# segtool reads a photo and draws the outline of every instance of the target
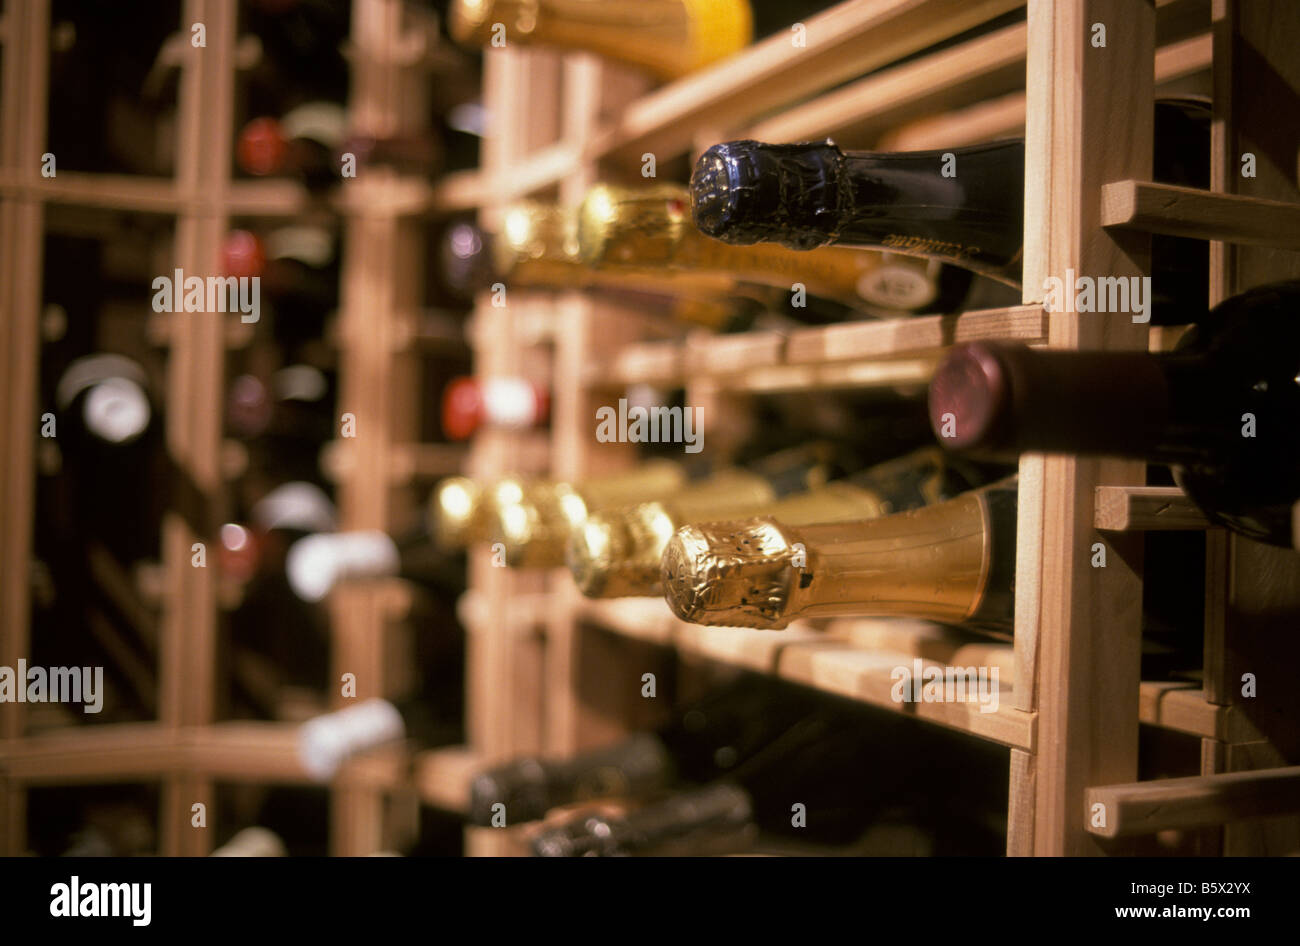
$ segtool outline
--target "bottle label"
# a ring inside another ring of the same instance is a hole
[[[887,263],[862,275],[856,286],[858,295],[871,304],[893,309],[914,310],[929,306],[937,297],[937,287],[933,279],[913,266],[899,265]]]

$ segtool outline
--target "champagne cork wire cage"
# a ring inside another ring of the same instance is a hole
[[[1300,37],[1300,12],[1284,0],[1029,0],[1026,21],[899,62],[1023,5],[1016,0],[847,0],[808,20],[803,47],[778,34],[713,67],[657,88],[629,69],[585,55],[508,47],[486,51],[484,103],[494,118],[479,168],[434,183],[394,182],[342,207],[347,223],[342,293],[343,408],[385,417],[376,438],[349,442],[341,508],[345,527],[388,527],[414,492],[376,490],[406,469],[413,395],[380,382],[401,350],[394,322],[420,274],[421,260],[402,227],[418,215],[475,207],[490,226],[508,203],[526,196],[574,201],[598,179],[637,179],[642,154],[653,153],[660,165],[731,137],[801,140],[830,134],[847,147],[937,148],[1024,134],[1026,141],[1024,300],[1008,309],[804,328],[785,336],[647,338],[643,318],[577,292],[554,299],[511,290],[505,309],[481,299],[474,312],[475,371],[485,376],[522,373],[554,379],[549,445],[537,451],[536,434],[489,431],[476,438],[464,470],[481,478],[529,467],[567,480],[634,464],[627,445],[596,445],[589,418],[629,383],[682,383],[718,432],[753,392],[923,384],[942,350],[957,341],[995,337],[1068,348],[1169,348],[1177,332],[1077,314],[1043,313],[1040,287],[1049,273],[1141,274],[1149,264],[1146,233],[1169,232],[1211,240],[1211,301],[1263,282],[1300,275],[1287,229],[1300,209],[1294,167],[1271,162],[1300,81],[1292,51]],[[1141,529],[1206,527],[1176,496],[1152,497],[1141,463],[1026,455],[1022,460],[1013,687],[994,714],[924,703],[918,717],[1010,746],[1008,854],[1125,854],[1135,837],[1170,828],[1195,830],[1203,854],[1286,853],[1300,848],[1294,776],[1298,715],[1281,677],[1296,646],[1274,616],[1300,608],[1300,557],[1207,529],[1205,660],[1201,687],[1140,680]],[[474,549],[462,614],[468,634],[467,745],[402,759],[381,755],[360,760],[334,782],[331,851],[364,854],[383,846],[385,793],[413,788],[427,804],[458,808],[473,766],[520,752],[572,753],[645,723],[636,683],[665,650],[749,668],[896,711],[879,657],[915,653],[908,639],[850,623],[769,633],[681,625],[660,601],[584,601],[566,574],[494,569],[488,549]],[[177,216],[177,262],[215,251],[226,216],[250,202],[292,214],[302,198],[290,186],[268,185],[263,203],[229,180],[224,160],[179,168],[175,180],[124,183],[81,174],[48,188],[35,171],[42,148],[47,2],[6,4],[0,202],[5,388],[2,565],[0,665],[26,654],[33,432],[21,418],[34,416],[41,210],[47,200],[164,208]],[[163,853],[206,853],[189,828],[189,803],[211,797],[213,778],[293,780],[288,729],[211,724],[211,578],[187,569],[190,536],[174,521],[166,544],[172,619],[163,623],[160,722],[131,731],[24,737],[20,716],[0,715],[0,833],[7,853],[23,849],[25,786],[132,771],[163,780]],[[1212,191],[1188,195],[1149,183],[1152,131],[1147,103],[1158,90],[1210,93],[1215,111]],[[168,444],[214,494],[220,433],[202,413],[220,391],[221,326],[198,321],[175,331],[169,403],[192,405],[193,421]],[[229,125],[196,120],[199,114],[229,114],[234,25],[223,3],[188,0],[181,21],[208,24],[207,56],[186,62],[178,133],[202,144],[193,155],[229,154]],[[353,115],[380,123],[399,121],[412,100],[386,91],[402,60],[399,6],[389,0],[354,0]],[[359,587],[334,596],[334,662],[383,690],[376,630],[397,596]],[[1176,730],[1201,740],[1200,777],[1138,783],[1139,724]],[[469,829],[470,854],[523,852],[514,830]],[[1237,173],[1242,151],[1260,155],[1260,174],[1247,180]],[[1238,680],[1247,672],[1260,675],[1259,698],[1243,701]],[[1108,546],[1108,567],[1090,567],[1093,543]],[[20,108],[19,89],[40,91],[40,108]],[[1158,23],[1193,23],[1159,44]],[[1086,816],[1097,801],[1110,812],[1104,829]],[[1106,47],[1091,46],[1092,24],[1106,24]],[[1270,107],[1260,88],[1288,94]],[[176,614],[200,624],[182,635]]]

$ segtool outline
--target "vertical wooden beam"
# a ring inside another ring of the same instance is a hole
[[[1098,484],[1143,484],[1142,464],[1051,456],[1042,459],[1041,494],[1033,487],[1020,498],[1021,522],[1041,521],[1037,568],[1042,582],[1038,614],[1018,613],[1016,635],[1036,638],[1038,747],[1031,769],[1035,798],[1032,849],[1039,855],[1101,854],[1098,843],[1086,834],[1083,792],[1088,785],[1134,780],[1137,772],[1137,708],[1141,619],[1141,536],[1100,536],[1093,527],[1093,491]],[[1031,94],[1027,116],[1025,302],[1043,299],[1046,278],[1125,276],[1149,273],[1149,239],[1105,232],[1098,224],[1101,184],[1126,177],[1146,178],[1151,174],[1154,6],[1117,0],[1030,0],[1027,75]],[[1125,315],[1054,312],[1049,324],[1049,344],[1059,348],[1132,349],[1146,347],[1146,329]],[[1105,568],[1093,568],[1093,546],[1101,542],[1107,556]],[[1022,839],[1010,838],[1009,849],[1021,846]],[[1032,575],[1033,563],[1020,563]]]
[[[401,182],[389,169],[366,168],[342,185],[352,198],[344,232],[340,295],[340,331],[345,344],[340,359],[339,413],[355,417],[355,435],[342,444],[353,456],[338,491],[341,528],[390,530],[406,524],[416,505],[410,485],[395,488],[393,459],[395,446],[414,441],[418,433],[418,394],[413,353],[397,351],[397,313],[415,309],[421,302],[425,250],[418,226],[395,213],[391,197]],[[427,118],[427,78],[400,55],[406,39],[405,5],[399,0],[355,0],[352,10],[352,85],[349,103],[349,127],[378,136],[422,131]],[[388,695],[384,661],[388,624],[388,598],[381,587],[341,587],[330,601],[332,644],[331,699],[337,708],[345,703],[339,684],[343,673],[356,674],[358,699]],[[383,845],[384,799],[378,788],[354,782],[347,766],[334,785],[331,807],[331,852],[349,856],[373,853]]]
[[[163,553],[168,593],[164,599],[159,651],[159,719],[173,728],[211,724],[214,715],[217,614],[215,524],[220,518],[224,499],[220,460],[224,374],[224,321],[230,314],[204,313],[173,314],[167,381],[166,443],[179,475],[187,479],[201,498],[200,523],[172,508],[163,523]],[[186,0],[179,29],[188,36],[192,23],[204,23],[207,47],[187,45],[180,83],[176,176],[184,207],[176,222],[174,263],[188,275],[218,275],[218,253],[228,222],[225,210],[232,132],[236,9],[218,0]],[[207,834],[190,827],[190,804],[211,798],[211,784],[204,779],[171,775],[164,782],[163,854],[178,855],[205,850]],[[193,568],[193,544],[202,541],[207,549],[207,567]]]
[[[0,447],[4,452],[4,463],[0,465],[0,665],[13,667],[30,653],[30,604],[29,577],[34,505],[34,450],[39,422],[37,407],[39,352],[38,330],[43,258],[43,203],[34,188],[0,202],[0,394],[5,408],[0,420]],[[39,182],[38,171],[47,140],[49,0],[33,0],[29,3],[8,4],[0,108],[0,164],[10,175]],[[26,845],[26,788],[15,780],[0,778],[0,855],[22,854]],[[24,733],[24,705],[9,703],[0,708],[0,740],[17,739]]]
[[[546,574],[495,567],[490,550],[481,547],[471,552],[469,585],[483,600],[482,621],[471,632],[467,656],[466,712],[469,742],[483,758],[494,759],[543,750],[549,708],[543,685],[547,657],[540,638],[512,604],[519,595],[545,592]],[[489,183],[507,180],[517,162],[537,148],[554,142],[560,133],[560,58],[552,51],[507,48],[484,51],[484,103],[493,119],[481,149],[481,169]],[[517,374],[537,367],[537,353],[524,350],[516,327],[533,314],[550,318],[551,299],[508,287],[505,307],[494,307],[487,296],[480,297],[474,311],[475,332],[474,373],[482,377]],[[470,473],[485,480],[515,472],[516,434],[489,430],[476,435]],[[487,856],[521,853],[522,849],[497,828],[466,832],[466,850],[470,855]],[[480,223],[489,230],[496,228],[506,203],[490,196],[480,209]],[[558,421],[563,409],[553,402],[551,415]]]

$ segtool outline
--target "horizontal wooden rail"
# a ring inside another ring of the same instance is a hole
[[[1245,819],[1300,812],[1300,766],[1237,772],[1088,788],[1085,793],[1085,814],[1088,833],[1108,838],[1147,834],[1169,829],[1211,827]]]
[[[753,125],[743,136],[771,142],[796,142],[832,136],[846,146],[866,145],[875,134],[906,117],[969,103],[1024,86],[1027,28],[1022,22],[905,64],[885,70]]]
[[[1300,249],[1300,204],[1218,193],[1192,188],[1125,179],[1102,186],[1102,226],[1143,230],[1148,232],[1295,250]]]
[[[1018,91],[939,114],[910,121],[885,133],[875,146],[881,150],[924,150],[965,146],[1005,138],[1021,136],[1024,132],[1026,101],[1024,91]],[[1212,64],[1212,37],[1208,33],[1171,43],[1157,49],[1154,58],[1154,74],[1158,94],[1160,84],[1173,82],[1208,70]]]
[[[451,746],[419,753],[414,760],[414,781],[417,792],[422,802],[443,810],[462,814],[467,812],[470,793],[470,785],[474,775],[485,765],[486,760],[471,748],[464,746]]]
[[[960,648],[960,641],[934,638],[921,622],[844,619],[825,629],[799,622],[777,633],[746,628],[708,627],[685,623],[675,617],[661,598],[629,599],[604,601],[583,600],[576,615],[620,635],[678,649],[682,653],[777,676],[790,681],[984,738],[1011,747],[1033,751],[1036,731],[1035,714],[1016,709],[1011,688],[1015,672],[999,673],[998,703],[994,711],[982,711],[978,702],[899,702],[893,699],[896,666],[913,667],[913,659],[921,659],[924,667],[959,660],[961,667],[980,662]],[[997,666],[1008,667],[1005,657],[1000,657]]]
[[[849,322],[790,331],[788,335],[767,331],[719,336],[703,334],[681,341],[638,342],[623,346],[608,363],[594,368],[584,382],[589,389],[617,388],[634,383],[669,383],[712,376],[742,391],[797,390],[838,386],[855,387],[899,383],[926,383],[935,359],[951,345],[982,339],[1010,339],[1033,345],[1046,341],[1048,317],[1040,304],[962,313]]]
[[[615,124],[599,133],[588,153],[589,158],[638,156],[652,151],[660,161],[686,152],[701,132],[741,128],[760,115],[772,112],[956,35],[1022,5],[1022,0],[851,0],[805,21],[806,45],[796,47],[788,30],[773,36],[714,67],[665,86],[628,105]]]
[[[298,723],[234,721],[202,726],[175,728],[156,723],[134,723],[86,726],[0,742],[0,771],[6,778],[30,784],[94,783],[149,780],[175,774],[198,775],[228,781],[258,781],[300,784],[315,784],[300,764],[298,754]],[[401,746],[379,748],[346,764],[338,778],[352,784],[395,786],[403,779],[407,763]]]
[[[1100,530],[1111,531],[1189,531],[1204,530],[1212,526],[1199,508],[1177,487],[1098,486],[1095,495],[1094,527]]]

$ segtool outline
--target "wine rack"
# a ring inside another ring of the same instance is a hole
[[[188,0],[179,8],[179,89],[175,175],[164,178],[66,171],[42,178],[50,39],[50,0],[6,3],[0,23],[4,103],[0,142],[0,227],[4,273],[0,349],[5,394],[3,528],[0,658],[10,667],[29,653],[29,587],[42,251],[45,208],[61,206],[164,215],[176,219],[172,264],[189,272],[215,272],[219,246],[233,216],[284,221],[307,212],[311,200],[302,186],[287,180],[231,180],[238,7],[226,0]],[[296,724],[214,720],[218,602],[216,569],[191,567],[192,543],[203,541],[214,555],[216,537],[173,508],[164,524],[157,720],[27,734],[22,705],[6,704],[0,715],[0,854],[26,850],[28,789],[47,785],[150,781],[160,784],[159,854],[204,855],[213,848],[212,832],[191,826],[196,802],[213,811],[217,783],[314,784],[298,760]],[[375,172],[336,199],[345,237],[340,316],[340,408],[357,416],[357,437],[339,441],[331,453],[343,528],[392,528],[418,505],[418,486],[461,468],[462,451],[416,442],[420,409],[408,327],[422,288],[420,221],[442,204],[427,182]],[[223,371],[226,352],[248,336],[218,313],[185,313],[157,318],[149,331],[168,346],[168,452],[195,487],[204,522],[214,522],[227,501],[222,462]],[[418,129],[425,118],[421,56],[427,36],[405,22],[403,5],[393,0],[355,0],[349,53],[353,74],[350,116],[354,126],[380,133]],[[397,750],[381,751],[347,764],[331,784],[331,824],[320,826],[333,854],[368,854],[393,845],[386,805],[392,797],[410,798],[409,761]],[[333,681],[346,671],[356,675],[358,698],[385,694],[385,632],[407,604],[403,589],[391,583],[343,588],[332,600]],[[206,47],[191,46],[189,24],[204,24]]]
[[[1251,98],[1252,71],[1274,69],[1295,84],[1284,48],[1300,36],[1296,12],[1274,3],[1030,0],[1026,20],[913,57],[910,55],[1024,4],[941,0],[844,2],[807,22],[807,47],[775,35],[730,60],[658,89],[639,90],[620,66],[575,55],[493,49],[486,57],[488,105],[502,123],[493,160],[483,167],[477,187],[459,181],[454,191],[491,221],[501,207],[521,197],[573,199],[595,179],[636,180],[643,153],[662,164],[732,137],[780,141],[833,137],[842,147],[928,149],[970,144],[1023,133],[1027,141],[1023,306],[987,311],[682,340],[638,336],[629,318],[616,308],[575,295],[555,301],[513,294],[508,309],[483,303],[478,368],[485,375],[529,368],[553,381],[555,398],[549,472],[563,478],[602,472],[630,461],[593,442],[587,418],[630,384],[685,385],[688,404],[702,405],[720,433],[752,394],[837,388],[905,388],[920,393],[939,354],[957,341],[1006,337],[1043,346],[1168,350],[1179,332],[1069,314],[1045,314],[1038,289],[1049,272],[1141,273],[1149,263],[1142,233],[1171,233],[1213,241],[1213,302],[1264,280],[1296,276],[1294,167],[1245,180],[1235,173],[1240,154],[1273,134],[1260,106]],[[1021,464],[1014,684],[995,713],[981,714],[941,703],[906,707],[925,722],[953,727],[1011,747],[1007,851],[1016,856],[1131,852],[1134,838],[1172,827],[1197,830],[1197,850],[1206,854],[1279,853],[1296,849],[1297,805],[1284,799],[1295,773],[1298,716],[1288,696],[1243,702],[1232,684],[1240,672],[1264,672],[1266,652],[1293,653],[1285,628],[1264,615],[1274,606],[1293,609],[1300,593],[1300,560],[1211,528],[1177,490],[1147,487],[1142,464],[1026,455]],[[684,625],[658,600],[584,601],[567,576],[493,569],[485,551],[472,572],[471,748],[426,761],[421,783],[425,797],[456,795],[448,790],[470,763],[532,750],[566,753],[609,738],[635,722],[607,691],[632,686],[666,648],[681,658],[742,666],[891,710],[889,669],[915,655],[941,657],[924,638],[848,620],[775,632]],[[1141,533],[1147,530],[1206,530],[1206,652],[1202,686],[1140,680]],[[1140,104],[1158,93],[1214,96],[1214,187],[1210,193],[1147,183],[1153,130]],[[1137,783],[1139,725],[1172,730],[1201,739],[1201,776]],[[512,473],[512,434],[492,434],[477,444],[469,467],[479,475]],[[550,344],[511,344],[511,319],[551,318]],[[518,852],[522,848],[500,829],[472,829],[471,852]],[[1095,802],[1114,813],[1107,827],[1088,827]],[[1108,566],[1094,570],[1089,559],[1094,542],[1107,546]],[[1106,47],[1090,46],[1092,23],[1106,24]],[[1270,822],[1242,821],[1251,812],[1278,816]],[[1246,647],[1259,668],[1247,671],[1241,660]]]
[[[1040,287],[1051,272],[1143,273],[1149,264],[1145,233],[1170,233],[1211,241],[1211,301],[1270,280],[1300,276],[1300,192],[1274,109],[1296,107],[1264,92],[1300,88],[1300,10],[1284,0],[845,0],[807,22],[804,45],[778,34],[711,68],[660,87],[613,61],[514,46],[486,51],[484,103],[493,117],[479,169],[428,182],[381,175],[342,189],[345,248],[340,322],[342,409],[357,414],[359,436],[333,445],[343,528],[388,528],[411,511],[428,476],[543,473],[570,480],[634,464],[631,446],[593,442],[593,411],[631,384],[681,385],[704,412],[712,449],[726,449],[728,418],[745,414],[753,394],[893,387],[919,395],[943,350],[960,341],[1003,337],[1051,347],[1167,350],[1178,331],[1043,311]],[[943,663],[945,642],[882,622],[848,620],[772,632],[684,625],[659,600],[585,601],[566,573],[497,568],[490,548],[473,549],[461,616],[468,633],[466,746],[417,753],[377,752],[350,763],[332,784],[331,852],[360,855],[386,846],[386,802],[415,793],[426,805],[460,809],[475,766],[522,752],[572,753],[642,725],[659,711],[638,696],[641,676],[677,659],[756,670],[1009,747],[1008,854],[1120,854],[1160,829],[1196,830],[1200,854],[1267,854],[1299,851],[1300,698],[1286,676],[1300,645],[1286,618],[1300,611],[1300,556],[1212,530],[1178,492],[1150,487],[1141,464],[1029,455],[1021,459],[1014,643],[1003,656],[1014,683],[993,714],[960,704],[899,705],[890,698],[890,668],[914,658]],[[1024,298],[1019,306],[944,316],[851,322],[788,332],[663,339],[637,312],[578,293],[547,297],[510,289],[505,307],[481,297],[472,316],[476,373],[549,381],[553,395],[550,434],[483,431],[467,455],[414,442],[419,406],[410,381],[408,324],[429,254],[416,225],[432,215],[475,209],[488,227],[518,198],[576,200],[597,180],[640,181],[643,154],[665,166],[726,138],[797,140],[833,136],[844,148],[951,148],[1022,133],[1026,139]],[[185,0],[180,22],[207,25],[207,49],[182,61],[176,176],[164,179],[68,172],[42,179],[50,0],[8,0],[0,20],[0,389],[7,407],[0,424],[0,665],[13,666],[29,651],[29,593],[43,212],[52,205],[128,210],[176,218],[174,265],[208,272],[230,217],[290,218],[309,202],[295,183],[231,180],[228,163],[237,23],[225,0]],[[166,524],[158,722],[26,736],[20,707],[0,712],[0,854],[23,851],[29,786],[152,778],[162,785],[162,854],[204,854],[211,842],[190,827],[191,804],[212,801],[217,780],[306,783],[288,724],[213,723],[216,592],[212,571],[189,567],[194,527],[176,512]],[[1168,529],[1206,530],[1205,664],[1200,685],[1140,680],[1141,532]],[[168,447],[213,510],[223,503],[218,413],[223,353],[240,339],[216,317],[190,314],[158,326],[170,347]],[[406,32],[397,0],[353,0],[351,118],[379,134],[412,126],[422,112],[418,41]],[[1149,183],[1152,131],[1146,106],[1157,92],[1212,95],[1215,113],[1211,191]],[[357,673],[359,697],[385,695],[384,629],[405,607],[400,586],[343,587],[331,598],[333,675]],[[1200,739],[1199,777],[1137,782],[1140,725]],[[467,829],[469,854],[521,853],[514,830]],[[928,50],[1026,5],[1026,20]],[[1245,151],[1260,155],[1257,177],[1238,173]],[[1242,674],[1259,677],[1258,697],[1240,697]],[[1096,803],[1112,814],[1103,828],[1085,817]],[[1096,542],[1108,548],[1107,568],[1089,563]],[[1091,45],[1094,23],[1105,24],[1106,46]]]

